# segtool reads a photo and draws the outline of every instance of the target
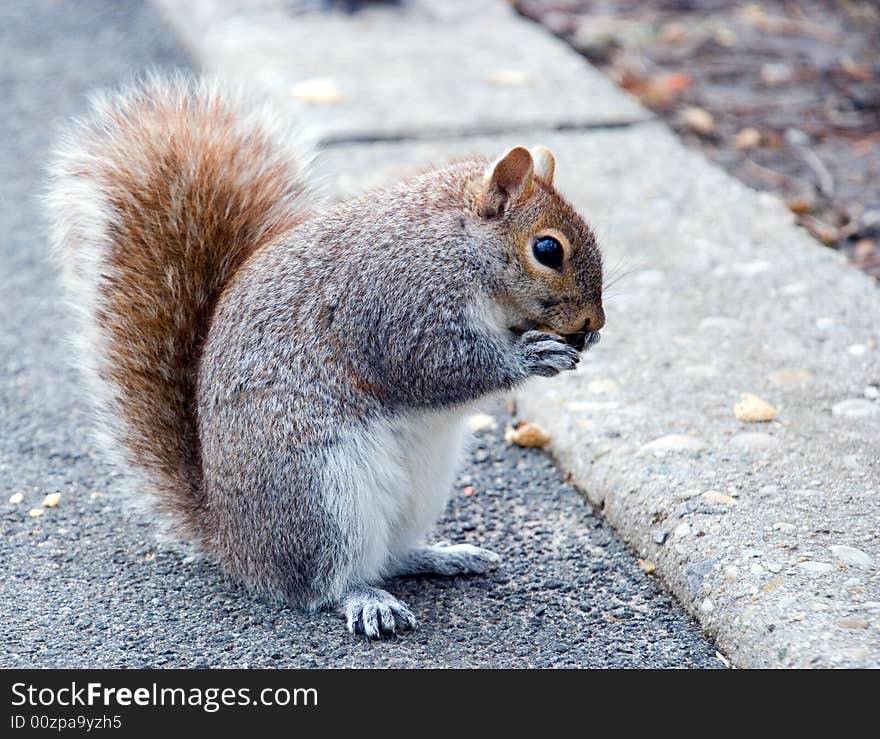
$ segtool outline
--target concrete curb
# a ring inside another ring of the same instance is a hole
[[[517,16],[503,3],[470,3],[459,0],[417,0],[399,8],[378,6],[350,16],[341,12],[295,12],[281,0],[216,0],[184,3],[173,0],[155,0],[206,70],[239,79],[272,94],[321,143],[450,135],[500,131],[620,125],[651,117],[632,99],[617,92],[611,82],[587,66],[562,43]]]
[[[880,666],[880,399],[880,294],[871,281],[793,226],[787,211],[775,198],[750,191],[683,146],[672,135],[559,42],[512,14],[503,3],[471,5],[424,0],[403,14],[377,9],[354,17],[333,14],[284,15],[276,3],[235,0],[187,4],[157,0],[208,70],[227,76],[245,75],[294,111],[319,141],[334,144],[319,166],[343,196],[400,176],[406,169],[475,149],[492,155],[506,144],[541,139],[558,155],[560,187],[598,227],[610,264],[638,265],[609,300],[606,337],[575,374],[532,385],[518,395],[520,415],[548,427],[553,436],[552,451],[593,503],[600,506],[626,542],[659,574],[738,666]],[[776,420],[758,423],[741,422],[732,409],[743,391],[756,394],[778,408]],[[374,54],[377,33],[395,40],[395,50]],[[460,59],[461,48],[480,47],[479,61]],[[493,138],[455,138],[483,131]],[[635,124],[616,130],[600,130],[617,123]],[[446,140],[413,140],[442,134]]]

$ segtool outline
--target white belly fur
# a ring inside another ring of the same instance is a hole
[[[328,507],[343,531],[343,535],[353,546],[351,566],[339,574],[335,590],[342,591],[349,584],[374,582],[381,578],[392,558],[423,542],[425,536],[443,512],[458,467],[465,438],[464,423],[468,408],[458,407],[450,410],[417,412],[389,421],[377,422],[364,433],[352,434],[328,463],[325,473]]]
[[[400,439],[403,457],[411,487],[404,496],[401,514],[393,528],[390,549],[391,555],[398,555],[415,545],[423,543],[426,535],[443,513],[451,492],[453,481],[460,464],[465,438],[464,422],[466,414],[462,408],[438,412],[426,412],[410,417],[404,421]]]

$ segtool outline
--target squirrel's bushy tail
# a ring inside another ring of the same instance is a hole
[[[307,218],[310,204],[303,173],[303,160],[292,148],[288,134],[266,110],[251,106],[212,83],[152,77],[118,94],[95,98],[90,117],[78,123],[54,160],[48,198],[53,240],[61,259],[70,301],[81,316],[79,358],[86,370],[99,412],[99,430],[116,461],[138,477],[144,489],[157,495],[190,535],[200,535],[201,477],[194,390],[200,351],[214,307],[226,284],[251,253]]]

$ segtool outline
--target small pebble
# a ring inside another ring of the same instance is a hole
[[[682,123],[690,130],[702,136],[707,136],[715,131],[715,120],[711,113],[701,108],[694,106],[689,106],[682,111],[681,116]]]
[[[654,440],[643,446],[642,449],[646,451],[684,451],[695,452],[703,449],[705,445],[701,439],[685,434],[670,434]]]
[[[698,488],[688,488],[675,494],[675,498],[678,500],[688,500],[695,497],[699,496],[701,494],[701,490]]]
[[[733,143],[735,148],[742,150],[758,147],[761,143],[762,138],[759,130],[752,127],[748,127],[739,131],[734,138]]]
[[[493,84],[500,86],[508,86],[512,87],[529,85],[533,83],[535,79],[531,72],[523,69],[499,69],[491,71],[488,75],[487,79]]]
[[[797,565],[797,568],[803,572],[816,575],[822,575],[830,573],[834,571],[834,566],[830,563],[808,560]]]
[[[521,422],[514,428],[509,426],[505,432],[505,439],[508,443],[527,448],[540,448],[546,446],[551,440],[550,435],[540,426],[533,423]]]
[[[796,146],[808,146],[810,143],[810,139],[808,135],[799,129],[793,128],[787,128],[784,133],[785,141],[791,145]],[[782,67],[788,67],[788,71],[792,71],[790,65],[780,64],[763,65],[762,69],[763,73],[764,68],[769,66],[777,68],[777,71],[781,71]]]
[[[23,502],[24,497],[22,493],[18,492],[10,496],[9,501],[10,504],[17,505]]]
[[[654,573],[656,568],[654,562],[648,559],[641,559],[641,558],[637,560],[638,565],[642,571],[649,575]]]
[[[598,378],[588,383],[588,389],[591,393],[603,395],[616,393],[619,389],[618,385],[612,379]]]
[[[710,490],[702,493],[702,498],[708,502],[723,505],[732,505],[736,503],[736,499],[730,496],[715,490]]]
[[[868,620],[861,618],[849,617],[847,618],[843,618],[838,621],[838,625],[843,628],[864,630],[869,628],[870,624]]]
[[[780,443],[777,438],[769,434],[762,432],[744,432],[736,435],[731,439],[730,444],[732,447],[751,453],[757,453],[767,451],[776,448]]]
[[[344,98],[344,94],[335,81],[327,78],[316,78],[301,81],[295,84],[292,90],[293,97],[302,102],[315,105],[331,106],[340,103]]]
[[[773,530],[782,532],[787,533],[792,533],[798,529],[795,525],[788,522],[779,522],[773,525]]]
[[[766,260],[754,260],[734,264],[730,269],[737,274],[749,277],[763,273],[773,271],[776,269],[773,263]]]
[[[797,387],[806,385],[811,381],[812,375],[809,371],[803,368],[782,368],[772,373],[769,377],[771,383],[779,387]]]
[[[811,488],[807,488],[803,489],[798,489],[791,491],[790,495],[793,497],[801,497],[810,499],[814,502],[818,502],[823,500],[826,498],[826,494],[824,490]]]
[[[496,430],[498,426],[496,419],[491,415],[484,413],[477,413],[470,416],[467,421],[469,427],[472,432],[477,433]]]
[[[37,518],[42,516],[44,512],[42,508],[34,508],[29,510],[28,515],[33,518]]]
[[[874,403],[869,400],[862,398],[852,398],[838,402],[832,408],[832,415],[836,417],[840,417],[852,419],[864,419],[876,415],[880,415],[880,405]]]
[[[874,563],[872,557],[863,551],[854,547],[843,545],[833,545],[829,547],[832,554],[840,561],[846,564],[857,567],[871,567]]]
[[[735,32],[726,26],[721,26],[714,31],[714,40],[723,47],[731,47],[735,45],[737,41],[737,37]]]
[[[742,393],[740,402],[734,405],[734,412],[737,419],[741,421],[750,423],[763,422],[768,422],[777,418],[778,414],[778,410],[772,405],[758,396],[751,393]]]
[[[51,493],[46,495],[44,499],[42,504],[44,507],[53,508],[57,507],[59,505],[61,498],[61,494],[56,492],[57,493]]]

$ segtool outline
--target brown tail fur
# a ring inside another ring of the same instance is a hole
[[[233,274],[255,250],[306,219],[310,206],[303,173],[303,161],[290,147],[290,139],[267,111],[248,107],[213,84],[150,79],[119,94],[95,100],[90,118],[80,122],[55,159],[48,201],[54,241],[62,260],[70,300],[82,317],[80,359],[85,366],[98,407],[101,433],[120,464],[137,474],[141,487],[153,493],[190,536],[200,536],[201,470],[194,400],[199,353],[216,301]]]

